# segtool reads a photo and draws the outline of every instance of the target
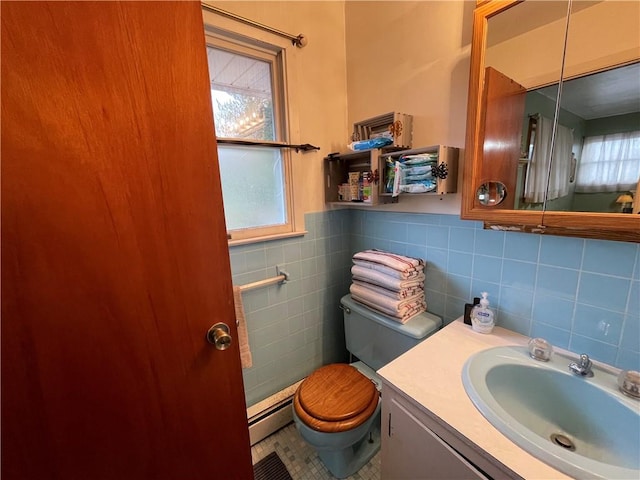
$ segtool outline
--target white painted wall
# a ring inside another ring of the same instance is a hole
[[[395,111],[414,115],[413,148],[440,144],[461,148],[460,166],[462,162],[465,137],[468,85],[473,11],[476,1],[346,1],[346,15],[348,124],[380,114]],[[460,212],[460,193],[442,196],[423,196],[401,197],[399,204],[381,207],[385,210],[457,214]],[[458,192],[462,185],[460,173]]]
[[[298,219],[305,213],[324,210],[323,158],[330,152],[346,152],[354,122],[393,111],[410,114],[414,116],[413,148],[441,144],[461,148],[458,188],[460,192],[465,136],[469,70],[474,0],[454,1],[371,1],[349,0],[289,1],[216,1],[215,6],[293,34],[304,33],[310,42],[307,47],[296,50],[296,68],[292,80],[296,86],[293,100],[298,114],[293,126],[293,141],[321,146],[321,151],[294,155],[295,203]],[[579,19],[596,14],[606,22],[615,21],[625,31],[639,31],[638,2],[596,2],[576,13],[567,69],[585,68],[584,53],[590,53],[596,47],[584,48],[587,41],[598,43],[621,42],[621,38],[605,39],[593,32],[585,32]],[[380,206],[380,210],[459,214],[461,199],[458,195],[401,197],[399,204]],[[542,42],[526,37],[526,43],[536,47],[528,50],[530,57],[540,51],[548,59],[550,46],[540,48]],[[509,63],[525,68],[533,62],[512,62],[513,56],[502,52],[496,57],[488,53],[489,62],[509,59]],[[547,29],[564,27],[564,20],[553,17],[544,21]],[[620,48],[623,54],[638,54],[625,41]],[[561,47],[561,42],[554,42],[556,50]],[[538,67],[532,75],[541,71]]]
[[[299,67],[296,73],[299,141],[320,146],[320,152],[295,155],[294,163],[295,191],[294,200],[298,214],[325,210],[324,197],[323,158],[330,152],[346,152],[353,123],[380,114],[395,111],[414,115],[414,147],[441,144],[464,148],[472,17],[475,1],[286,1],[278,2],[228,1],[214,2],[215,6],[292,34],[304,33],[309,40],[309,45],[298,51],[296,57]],[[379,207],[384,210],[460,214],[460,194],[402,198],[399,204]]]
[[[344,1],[216,1],[211,4],[222,9],[293,35],[304,34],[308,40],[308,45],[300,49],[294,49],[295,64],[290,81],[293,88],[291,99],[296,113],[291,126],[293,143],[308,143],[321,147],[319,151],[293,154],[294,198],[297,220],[300,225],[304,213],[324,210],[323,158],[329,153],[344,149],[344,140],[348,133],[347,113],[346,56]]]

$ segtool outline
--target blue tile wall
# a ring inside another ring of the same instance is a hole
[[[499,325],[529,336],[541,336],[560,347],[589,354],[593,358],[624,368],[640,370],[640,245],[627,243],[484,230],[481,223],[460,220],[456,215],[414,214],[360,210],[338,210],[306,214],[305,221],[308,234],[302,237],[229,248],[234,284],[243,284],[276,275],[275,265],[282,265],[292,277],[287,284],[245,292],[243,296],[254,366],[243,371],[247,404],[252,405],[304,377],[323,364],[347,360],[343,336],[342,313],[338,308],[339,298],[349,290],[351,254],[369,248],[379,248],[425,259],[427,264],[425,290],[429,311],[438,314],[448,323],[459,317],[466,302],[487,290]]]
[[[350,278],[349,210],[306,214],[305,225],[309,233],[303,237],[257,243],[229,248],[231,262],[233,283],[239,285],[275,276],[277,264],[291,276],[287,283],[244,292],[243,299],[249,339],[253,360],[253,367],[243,370],[245,393],[247,405],[252,405],[303,378],[321,365],[347,360],[342,320],[342,311],[338,308],[340,296],[348,292]]]
[[[380,248],[424,258],[427,264],[425,290],[429,311],[442,316],[447,324],[461,315],[466,301],[486,290],[496,312],[498,325],[529,336],[541,336],[558,346],[569,350],[589,353],[591,357],[620,367],[640,370],[640,245],[628,243],[483,230],[481,223],[464,221],[453,215],[387,213],[359,210],[351,212],[351,253],[366,248]]]

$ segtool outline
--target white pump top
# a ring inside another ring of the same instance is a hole
[[[488,305],[489,307],[489,301],[487,297],[488,297],[488,292],[483,292],[481,293],[482,297],[480,301],[480,305],[484,308],[486,308]]]

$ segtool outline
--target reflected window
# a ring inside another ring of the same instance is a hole
[[[635,189],[636,184],[640,178],[640,130],[631,132],[586,137],[583,144],[582,157],[579,164],[576,181],[576,192],[611,192]]]

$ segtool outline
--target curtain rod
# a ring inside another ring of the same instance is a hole
[[[270,142],[248,141],[236,139],[228,139],[220,138],[216,140],[218,144],[236,145],[247,146],[259,147],[282,148],[291,148],[296,150],[296,153],[301,150],[305,152],[313,150],[320,150],[320,147],[314,146],[310,144],[289,144],[277,142]]]
[[[295,35],[290,34],[241,16],[213,6],[209,5],[205,2],[201,2],[201,6],[204,10],[224,16],[261,29],[288,39],[297,47],[302,48],[308,44],[308,40],[305,35],[301,34]]]

